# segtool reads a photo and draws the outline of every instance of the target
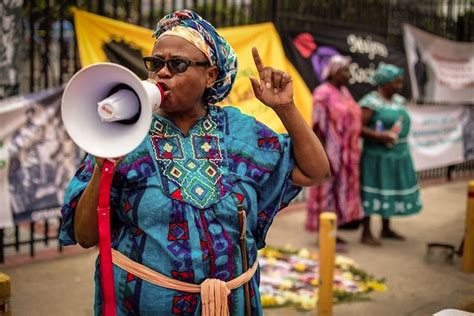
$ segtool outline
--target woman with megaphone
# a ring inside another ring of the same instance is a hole
[[[115,313],[119,315],[262,315],[262,305],[260,301],[257,250],[265,246],[265,237],[275,215],[295,197],[303,186],[317,185],[329,175],[329,166],[323,148],[294,105],[292,79],[287,73],[264,65],[256,48],[252,52],[259,78],[250,78],[255,97],[277,113],[289,134],[279,134],[233,107],[219,107],[215,105],[229,94],[237,72],[237,59],[233,49],[216,31],[214,27],[194,12],[182,10],[166,16],[158,22],[154,35],[156,39],[151,56],[143,58],[151,80],[156,81],[164,90],[164,100],[156,111],[147,137],[135,150],[115,161],[110,191],[111,235]],[[97,219],[99,188],[103,159],[88,155],[67,189],[66,202],[62,209],[63,222],[59,239],[63,245],[78,243],[85,248],[99,244]],[[95,315],[104,314],[104,292],[112,289],[99,287],[103,271],[98,268],[96,275]]]

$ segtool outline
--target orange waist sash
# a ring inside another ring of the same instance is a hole
[[[202,305],[202,316],[229,316],[228,302],[227,298],[231,290],[235,289],[245,284],[252,278],[258,267],[258,261],[256,260],[250,269],[239,276],[227,282],[217,279],[206,279],[200,284],[193,284],[173,279],[149,268],[132,260],[113,248],[112,251],[112,260],[115,265],[132,274],[150,283],[166,288],[179,291],[193,293],[200,293]]]

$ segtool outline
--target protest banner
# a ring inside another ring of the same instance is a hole
[[[405,48],[412,90],[414,99],[422,100],[424,102],[442,102],[450,104],[474,104],[474,43],[467,43],[452,41],[429,33],[407,24],[403,25]]]
[[[18,96],[5,99],[0,102],[0,123],[2,127],[0,135],[0,228],[7,227],[22,221],[35,221],[59,215],[59,208],[63,202],[64,192],[78,165],[82,156],[79,150],[69,138],[62,123],[60,113],[60,102],[64,88],[60,87],[23,96]]]
[[[444,105],[413,105],[408,107],[411,119],[411,131],[409,135],[408,140],[415,167],[417,171],[446,166],[463,162],[465,159],[465,141],[464,137],[465,127],[469,121],[468,110],[467,106],[457,105],[450,106]]]
[[[322,82],[321,74],[324,67],[333,55],[340,54],[351,57],[352,61],[349,67],[351,75],[348,84],[348,88],[355,99],[358,100],[375,88],[368,80],[380,62],[393,64],[405,69],[406,63],[403,51],[389,44],[382,36],[357,30],[321,25],[310,32],[300,31],[288,32],[282,37],[286,54],[301,75],[311,91]],[[408,84],[402,94],[406,97],[410,95]]]

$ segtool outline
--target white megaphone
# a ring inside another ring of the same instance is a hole
[[[61,109],[63,122],[69,135],[76,144],[86,152],[98,157],[109,158],[115,158],[125,155],[138,147],[148,133],[152,119],[153,110],[160,106],[163,96],[163,89],[157,84],[146,80],[142,80],[131,71],[123,66],[112,63],[97,63],[82,69],[73,76],[66,86],[63,94]]]

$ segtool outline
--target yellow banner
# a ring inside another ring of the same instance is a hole
[[[293,77],[294,96],[296,105],[308,124],[310,125],[312,105],[312,99],[310,91],[296,70],[285,56],[282,44],[274,25],[269,23],[251,25],[231,27],[218,29],[219,33],[227,40],[237,53],[238,59],[238,71],[235,84],[228,98],[220,103],[224,105],[232,105],[238,107],[245,113],[253,116],[276,131],[281,132],[286,131],[275,113],[255,98],[248,76],[259,77],[252,58],[251,47],[257,48],[265,65],[286,71]],[[98,62],[112,61],[107,57],[104,47],[113,41],[117,43],[124,43],[136,54],[131,54],[127,63],[144,67],[142,62],[138,55],[149,56],[154,43],[151,30],[131,24],[100,16],[80,10],[74,9],[74,19],[81,64],[83,67]]]

